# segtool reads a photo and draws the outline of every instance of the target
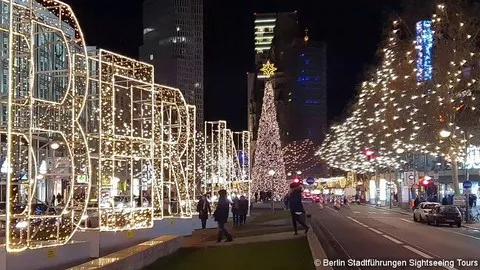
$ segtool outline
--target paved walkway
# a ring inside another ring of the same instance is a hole
[[[265,242],[281,240],[289,240],[289,239],[305,237],[305,234],[299,233],[298,235],[294,235],[293,232],[284,232],[280,233],[276,233],[261,235],[246,237],[240,238],[236,238],[231,242],[223,242],[217,243],[217,241],[210,241],[198,244],[197,247],[210,247],[227,246],[241,244],[246,244],[260,242]]]
[[[258,242],[277,240],[283,240],[286,234],[283,232],[279,233],[278,230],[291,225],[291,219],[281,219],[275,220],[257,223],[248,223],[237,228],[233,228],[233,222],[229,222],[225,225],[227,230],[234,236],[234,242],[224,243],[226,242],[219,243],[218,245],[234,244],[238,243],[242,244],[247,243],[255,242],[254,239],[258,239]],[[217,245],[216,241],[212,241],[210,240],[216,236],[218,232],[218,228],[211,228],[213,229],[195,230],[191,236],[184,237],[183,247],[188,247],[211,246],[213,243]],[[255,236],[251,236],[236,238],[235,235],[237,233],[241,235],[253,231],[262,231],[272,229],[272,232],[267,234]],[[267,235],[273,235],[273,239],[267,238],[261,238]],[[293,237],[293,228],[291,232],[287,232]],[[275,239],[275,237],[279,237],[279,239]],[[271,240],[264,240],[269,239]]]

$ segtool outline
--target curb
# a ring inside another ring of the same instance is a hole
[[[315,267],[316,270],[333,270],[333,268],[329,266],[323,266],[323,261],[327,259],[328,259],[321,245],[321,244],[315,234],[312,230],[312,227],[311,229],[307,234],[307,238],[314,263]]]
[[[468,228],[474,230],[480,230],[480,228],[476,227],[474,227],[462,224],[462,227]]]

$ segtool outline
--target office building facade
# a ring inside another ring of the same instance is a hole
[[[309,139],[316,143],[321,142],[327,129],[326,64],[326,44],[311,42],[307,34],[298,22],[298,15],[295,11],[291,13],[256,14],[255,21],[255,55],[256,71],[247,74],[249,117],[249,130],[254,141],[256,140],[261,110],[265,78],[260,70],[263,64],[269,60],[278,68],[273,78],[279,125],[281,130],[282,143],[286,145],[294,141]]]
[[[156,83],[167,85],[178,88],[182,91],[187,103],[196,106],[196,116],[197,130],[203,130],[204,114],[204,103],[203,30],[203,0],[145,0],[143,6],[143,19],[144,29],[143,43],[139,52],[140,60],[154,65]]]

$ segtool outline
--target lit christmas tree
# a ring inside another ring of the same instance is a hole
[[[274,90],[271,82],[266,82],[261,115],[259,126],[256,152],[255,150],[252,178],[252,192],[271,191],[274,199],[278,196],[283,197],[288,191],[288,187],[286,179],[285,166],[283,157],[283,153],[281,145],[279,128],[276,109],[274,101]]]

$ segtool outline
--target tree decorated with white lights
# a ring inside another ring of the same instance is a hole
[[[445,0],[447,1],[437,1],[436,10],[432,17],[431,26],[433,51],[430,66],[423,66],[417,65],[417,75],[426,74],[416,89],[416,95],[423,97],[423,103],[421,109],[422,114],[416,114],[419,118],[419,128],[422,134],[419,138],[424,146],[425,152],[434,155],[442,155],[452,163],[452,179],[456,195],[459,195],[458,164],[463,159],[468,140],[472,135],[468,133],[469,126],[478,125],[480,115],[476,109],[478,102],[475,97],[478,93],[479,70],[478,43],[479,39],[478,16],[474,11],[475,7],[464,1]],[[421,30],[421,25],[417,24],[417,31]],[[421,48],[421,44],[417,43],[417,48]]]
[[[443,156],[452,163],[452,177],[456,194],[459,195],[458,165],[463,159],[468,141],[472,136],[468,129],[474,125],[478,125],[480,116],[476,109],[478,102],[476,98],[479,78],[478,37],[478,18],[475,14],[476,9],[465,1],[445,0],[436,2],[435,12],[431,19],[418,22],[414,31],[403,31],[399,28],[406,26],[401,20],[394,22],[394,27],[382,52],[382,61],[376,72],[369,81],[363,84],[357,102],[353,107],[353,114],[341,124],[334,126],[318,153],[332,166],[350,170],[369,171],[373,165],[394,168],[402,162],[403,152]],[[377,153],[373,162],[362,162],[358,153],[369,148]],[[416,32],[416,40],[407,34]],[[403,33],[403,38],[399,38],[399,33]]]
[[[278,195],[282,197],[288,192],[288,187],[286,177],[285,166],[280,138],[279,126],[277,117],[277,113],[274,98],[274,91],[271,81],[266,81],[261,114],[259,125],[257,143],[256,149],[254,155],[254,160],[252,174],[252,192],[271,191],[274,198]]]
[[[361,172],[371,172],[381,169],[394,169],[399,167],[402,162],[401,153],[417,148],[413,141],[417,136],[414,127],[415,120],[413,118],[418,109],[409,92],[417,86],[413,71],[414,55],[413,51],[414,45],[410,40],[400,39],[399,35],[402,31],[403,24],[398,20],[394,20],[383,46],[379,52],[381,59],[380,65],[372,72],[370,79],[362,84],[356,102],[352,108],[352,114],[341,124],[333,126],[330,133],[327,137],[318,153],[331,166]]]

